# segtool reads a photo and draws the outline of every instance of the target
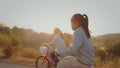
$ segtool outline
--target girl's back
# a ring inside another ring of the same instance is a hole
[[[56,34],[54,38],[56,47],[56,51],[58,52],[65,49],[66,47],[65,48],[65,43],[63,39],[60,35],[61,34]]]

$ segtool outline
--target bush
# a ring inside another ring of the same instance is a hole
[[[33,48],[22,48],[20,49],[15,51],[15,54],[14,52],[13,56],[22,57],[30,59],[36,59],[39,55],[40,57],[40,52],[37,50]]]
[[[0,33],[0,47],[4,47],[8,45],[11,45],[11,38],[8,37],[10,36],[5,35]]]
[[[9,57],[13,54],[13,50],[12,46],[6,46],[3,50],[3,52],[5,56],[5,57]]]
[[[107,59],[107,55],[105,50],[101,49],[97,49],[99,50],[96,50],[96,56],[100,57],[101,60],[104,61]]]
[[[101,60],[109,60],[114,59],[118,57],[120,57],[120,50],[119,52],[120,48],[120,42],[119,41],[117,42],[112,40],[111,42],[111,40],[107,40],[107,42],[106,40],[104,44],[100,46],[95,48],[95,54],[96,56],[101,58]]]
[[[106,51],[109,57],[110,56],[116,58],[116,57],[120,57],[120,50],[119,52],[120,48],[120,42],[116,42],[118,43],[115,43],[111,45],[107,45],[106,47]]]
[[[3,50],[0,46],[0,57],[1,59],[4,55],[2,52]]]

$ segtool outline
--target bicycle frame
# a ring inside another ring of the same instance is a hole
[[[50,56],[50,51],[47,50],[44,57],[42,64],[43,64],[47,61],[44,60],[48,59],[50,65],[54,65],[54,62]],[[47,48],[49,49],[48,46]]]

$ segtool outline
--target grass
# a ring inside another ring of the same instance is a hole
[[[10,62],[15,63],[31,66],[35,66],[36,59],[39,55],[40,57],[40,53],[37,49],[31,48],[24,48],[16,50],[12,56],[8,58],[4,58],[4,53],[3,55],[2,50],[0,47],[0,62],[8,62],[12,63]]]
[[[95,62],[95,66],[94,64],[95,68],[119,68],[120,66],[120,58],[117,58],[113,60],[101,61],[99,57],[96,57]]]
[[[10,62],[14,63],[21,64],[29,66],[35,66],[36,59],[39,55],[40,57],[40,54],[38,50],[33,48],[22,48],[24,49],[17,50],[11,57],[4,59],[0,59],[0,62],[8,62],[12,63]],[[101,61],[102,60],[98,57],[96,57],[95,60],[95,66],[94,64],[95,67],[93,68],[119,68],[120,64],[120,58],[117,58],[113,60],[109,60],[105,62]],[[0,56],[3,56],[1,47],[0,50]]]
[[[23,48],[18,50],[12,55],[18,57],[22,57],[30,59],[36,59],[39,55],[40,57],[40,53],[39,50],[38,50],[34,48]]]
[[[0,62],[7,62],[14,63],[21,64],[29,66],[35,66],[35,61],[37,60],[33,59],[30,59],[22,57],[18,57],[12,56],[6,59],[0,59]]]

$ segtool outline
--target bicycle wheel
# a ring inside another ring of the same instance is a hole
[[[37,58],[36,61],[36,68],[50,68],[50,65],[48,59],[43,56],[41,56]]]

